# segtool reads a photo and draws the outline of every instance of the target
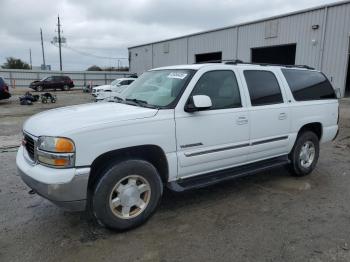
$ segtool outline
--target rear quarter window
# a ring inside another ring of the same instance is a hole
[[[315,71],[302,70],[290,69],[281,69],[287,81],[292,93],[295,100],[298,101],[319,100],[328,99],[337,99],[333,88],[329,81],[322,73]]]

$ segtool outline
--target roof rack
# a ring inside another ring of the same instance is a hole
[[[228,60],[212,60],[197,62],[193,64],[197,64],[212,63],[222,63],[229,64],[244,63],[243,61],[236,59],[230,59]]]
[[[236,59],[232,59],[230,60],[217,60],[205,61],[196,63],[196,64],[209,63],[222,63],[231,65],[242,64],[252,65],[269,66],[279,66],[289,68],[302,68],[311,70],[315,70],[316,69],[307,65],[293,65],[279,64],[265,63],[261,63],[243,62],[242,60]]]

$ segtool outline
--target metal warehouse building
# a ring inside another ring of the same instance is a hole
[[[332,82],[335,88],[340,88],[343,95],[350,95],[350,60],[350,1],[344,1],[335,3],[255,21],[207,31],[137,46],[129,47],[129,53],[130,71],[140,74],[146,70],[157,67],[180,64],[188,64],[213,60],[224,60],[237,59],[247,62],[308,65],[324,72]]]

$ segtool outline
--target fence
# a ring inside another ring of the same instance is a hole
[[[58,76],[62,75],[69,76],[74,82],[75,87],[80,88],[89,84],[95,85],[99,85],[108,84],[112,81],[118,78],[131,76],[133,74],[129,72],[121,72],[99,71],[52,71],[30,70],[6,69],[0,69],[0,76],[4,78],[7,83],[13,88],[18,88],[29,87],[29,85],[32,81],[39,80],[45,78],[49,76]]]

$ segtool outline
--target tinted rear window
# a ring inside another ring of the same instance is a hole
[[[322,73],[314,71],[301,70],[289,69],[281,69],[284,75],[292,92],[293,96],[296,101],[318,100],[325,99],[337,99],[333,88],[328,80]]]
[[[275,104],[283,103],[283,99],[278,81],[273,73],[269,71],[251,70],[245,70],[244,74],[248,88],[252,106],[257,106]]]

